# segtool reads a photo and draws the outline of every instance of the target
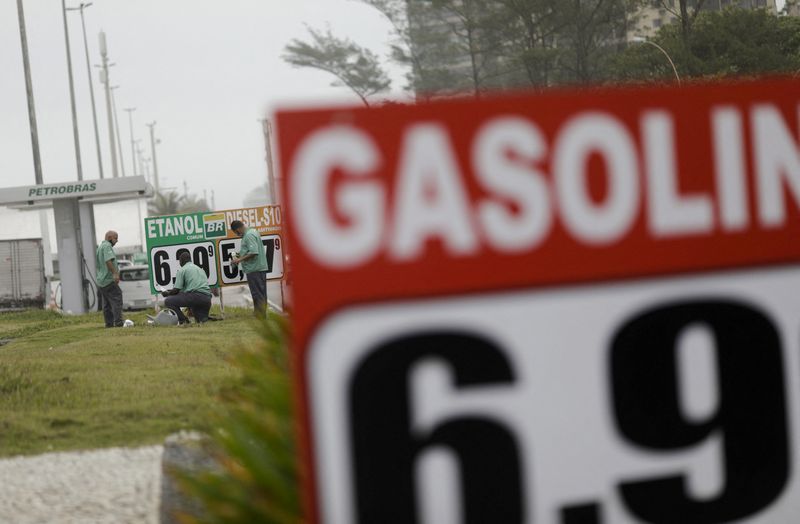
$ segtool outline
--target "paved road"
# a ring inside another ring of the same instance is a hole
[[[82,452],[52,453],[29,457],[17,457],[0,460],[0,524],[42,524],[46,523],[73,524],[157,524],[161,481],[161,459],[163,448],[158,446],[131,449],[115,448]]]

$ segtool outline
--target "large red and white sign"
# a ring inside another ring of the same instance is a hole
[[[382,108],[284,111],[277,118],[294,283],[293,335],[310,521],[330,523],[637,523],[795,522],[800,508],[800,326],[800,82],[789,80],[675,88],[626,88],[513,96]]]

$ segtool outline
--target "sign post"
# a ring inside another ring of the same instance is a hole
[[[580,523],[793,522],[800,511],[800,450],[800,156],[800,82],[788,80],[674,88],[618,88],[450,101],[413,106],[278,112],[277,123],[293,274],[293,341],[309,521],[329,524],[426,522]]]

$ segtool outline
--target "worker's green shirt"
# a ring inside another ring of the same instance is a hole
[[[109,270],[106,264],[107,261],[113,261],[114,272],[118,272],[118,267],[115,253],[112,245],[109,240],[104,240],[99,244],[96,254],[96,282],[99,287],[105,287],[114,282],[113,272]]]
[[[176,278],[175,287],[183,292],[197,292],[211,296],[211,292],[208,283],[205,271],[191,262],[188,262],[178,270]]]
[[[241,267],[245,274],[259,271],[267,271],[267,261],[264,247],[261,240],[260,236],[256,230],[248,228],[242,237],[240,251],[240,258],[251,253],[256,253],[257,256],[241,262]]]

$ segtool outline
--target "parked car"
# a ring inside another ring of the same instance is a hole
[[[128,260],[121,259],[117,259],[117,264],[120,269],[130,267],[134,265],[132,261]]]
[[[135,265],[127,267],[120,267],[120,280],[119,285],[122,291],[123,297],[123,309],[147,309],[153,307],[154,303],[153,297],[151,294],[149,280],[149,267],[145,265]]]

